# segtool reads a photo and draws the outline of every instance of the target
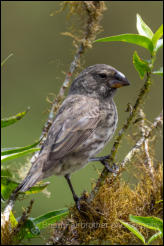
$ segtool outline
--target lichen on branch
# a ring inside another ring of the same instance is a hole
[[[51,108],[49,115],[48,120],[45,125],[41,136],[42,140],[41,145],[44,141],[49,128],[53,122],[54,116],[58,109],[61,103],[64,98],[65,91],[69,86],[72,78],[75,72],[77,67],[80,66],[80,61],[81,57],[88,48],[92,48],[92,44],[95,39],[97,34],[103,29],[100,25],[101,18],[102,20],[103,13],[106,9],[105,2],[103,1],[79,1],[81,2],[73,1],[63,1],[61,4],[61,8],[59,12],[63,11],[67,7],[69,10],[69,16],[75,15],[79,15],[83,28],[76,27],[73,32],[74,33],[68,32],[63,32],[62,34],[73,38],[73,43],[76,48],[75,54],[73,59],[67,72],[58,94],[55,98],[52,103]],[[80,34],[78,33],[80,29]]]

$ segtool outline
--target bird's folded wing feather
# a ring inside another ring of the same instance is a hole
[[[51,148],[50,148],[47,160],[48,161],[43,168],[47,168],[49,161],[53,161],[58,160],[71,153],[80,150],[80,146],[87,140],[94,131],[100,121],[100,116],[99,105],[97,101],[93,101],[93,103],[88,103],[86,100],[77,104],[76,103],[76,108],[66,107],[66,101],[64,105],[63,104],[64,110],[64,114],[61,106],[61,111],[62,113],[58,115],[51,128],[49,135],[51,135],[51,131],[54,136],[53,138],[54,142],[50,144]]]

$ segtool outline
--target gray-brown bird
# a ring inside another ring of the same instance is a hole
[[[73,189],[70,179],[70,174],[85,166],[89,161],[100,160],[110,172],[110,169],[105,161],[105,157],[95,157],[96,154],[100,152],[107,143],[108,143],[115,131],[118,119],[116,107],[113,98],[117,88],[129,85],[129,82],[123,74],[111,66],[103,64],[97,64],[87,68],[79,74],[79,75],[73,82],[70,88],[68,95],[60,107],[53,123],[48,132],[47,138],[41,149],[38,157],[32,166],[26,177],[18,187],[16,191],[24,192],[31,188],[37,182],[54,174],[57,175],[64,175],[71,189],[75,201],[78,206],[79,199]]]

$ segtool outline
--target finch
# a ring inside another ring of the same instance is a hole
[[[89,161],[100,160],[104,164],[102,157],[95,157],[104,147],[108,143],[115,131],[117,124],[118,118],[116,106],[113,100],[113,96],[118,88],[129,85],[127,78],[120,72],[113,67],[105,64],[95,64],[97,65],[90,66],[81,72],[78,77],[75,78],[71,85],[68,95],[62,103],[54,120],[48,132],[46,140],[40,151],[39,155],[29,171],[26,177],[15,191],[25,192],[33,186],[39,181],[52,175],[64,175],[70,187],[76,204],[79,200],[79,199],[75,193],[70,180],[70,174],[85,166]]]

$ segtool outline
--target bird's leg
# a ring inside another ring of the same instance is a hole
[[[102,160],[101,162],[109,172],[116,173],[117,173],[117,171],[109,166],[108,162],[106,160]],[[116,168],[116,164],[114,162],[114,168]]]
[[[74,190],[70,179],[70,175],[68,174],[66,174],[65,177],[70,188],[73,196],[73,198],[76,204],[77,209],[80,211],[80,199],[76,194]]]
[[[106,168],[109,172],[116,173],[117,171],[112,168],[110,168],[108,163],[107,160],[108,159],[110,159],[110,155],[106,155],[108,156],[96,157],[94,157],[89,159],[89,162],[94,161],[100,161]],[[116,165],[114,162],[114,166],[116,169]]]
[[[94,157],[89,159],[89,162],[96,161],[100,161],[100,162],[105,160],[110,159],[110,155],[106,155],[108,156],[96,157]]]

